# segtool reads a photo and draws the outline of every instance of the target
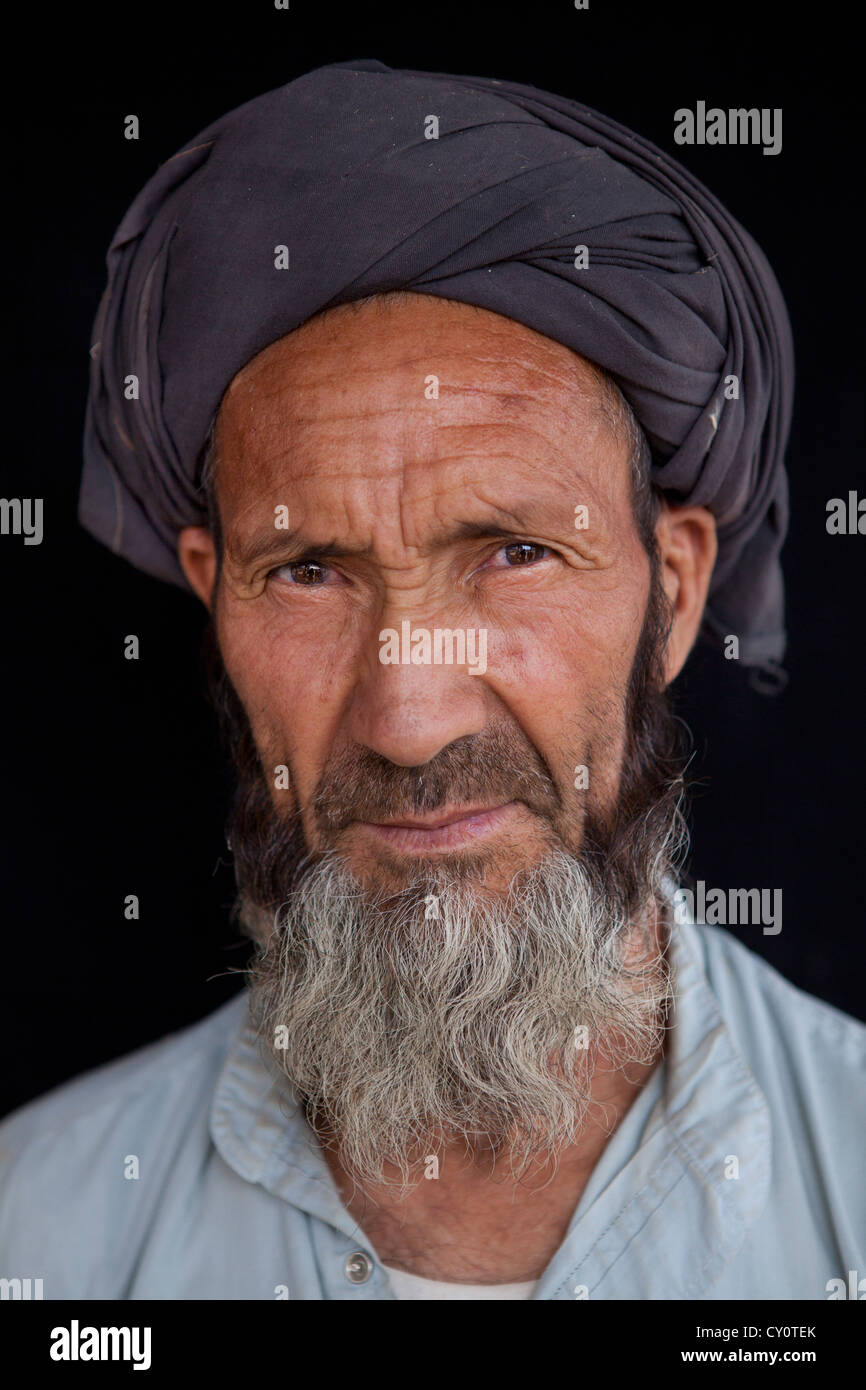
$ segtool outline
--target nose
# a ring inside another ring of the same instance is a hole
[[[351,740],[366,746],[398,766],[417,767],[428,763],[454,740],[483,731],[488,718],[489,691],[483,674],[473,675],[467,665],[401,662],[383,663],[379,658],[380,645],[377,640],[375,651],[365,657],[364,669],[354,689],[348,713],[348,733]]]

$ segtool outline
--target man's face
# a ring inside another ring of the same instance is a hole
[[[414,295],[333,311],[267,349],[234,379],[217,417],[217,493],[226,546],[218,583],[213,538],[199,527],[181,533],[180,555],[191,583],[211,607],[212,690],[238,775],[230,826],[241,921],[260,946],[250,977],[252,1010],[273,1060],[301,1095],[316,1131],[337,1134],[343,1169],[367,1185],[411,1180],[428,1154],[453,1141],[508,1154],[514,1174],[575,1140],[589,1108],[595,1067],[624,1069],[657,1056],[669,990],[662,919],[667,875],[680,839],[677,727],[662,692],[695,637],[714,555],[712,520],[699,509],[664,510],[656,529],[659,565],[651,566],[633,519],[629,447],[608,422],[594,370],[568,351],[501,316]],[[466,650],[445,648],[444,633],[462,635]]]
[[[586,815],[604,816],[615,804],[626,737],[626,695],[648,599],[650,567],[634,521],[629,448],[608,423],[597,378],[575,354],[512,321],[483,310],[420,295],[337,310],[268,347],[235,378],[222,403],[217,432],[217,492],[226,548],[213,612],[225,668],[245,709],[277,811],[298,816],[312,852],[336,851],[361,884],[401,886],[425,864],[466,866],[497,893],[553,848],[579,852]],[[467,635],[466,662],[430,661],[437,628]],[[380,660],[389,628],[401,636],[408,623],[410,662]]]

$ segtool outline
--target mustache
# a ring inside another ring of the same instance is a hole
[[[551,818],[562,810],[562,799],[553,778],[541,755],[518,741],[510,729],[492,724],[481,733],[454,740],[429,762],[419,767],[401,767],[363,746],[339,751],[330,761],[312,802],[313,815],[322,831],[333,836],[354,821],[376,821],[429,813],[448,806],[519,801],[538,814]]]

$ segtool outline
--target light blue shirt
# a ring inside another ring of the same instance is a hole
[[[794,987],[723,929],[685,924],[672,927],[671,954],[677,989],[667,1053],[607,1144],[576,1207],[567,1235],[535,1287],[534,1299],[828,1299],[832,1290],[866,1276],[866,1185],[862,1179],[866,1109],[866,1026]],[[258,1055],[244,992],[200,1023],[75,1080],[15,1112],[0,1125],[0,1279],[41,1279],[44,1299],[382,1300],[396,1297],[371,1242],[343,1206],[314,1136],[284,1081]]]

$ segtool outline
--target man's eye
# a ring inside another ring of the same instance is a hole
[[[511,543],[501,548],[496,554],[504,554],[507,558],[507,567],[516,567],[530,564],[542,558],[549,548],[539,544],[519,542],[521,543]]]
[[[302,586],[317,586],[325,583],[328,573],[327,567],[316,562],[300,560],[278,567],[271,572],[273,575],[292,583]]]

